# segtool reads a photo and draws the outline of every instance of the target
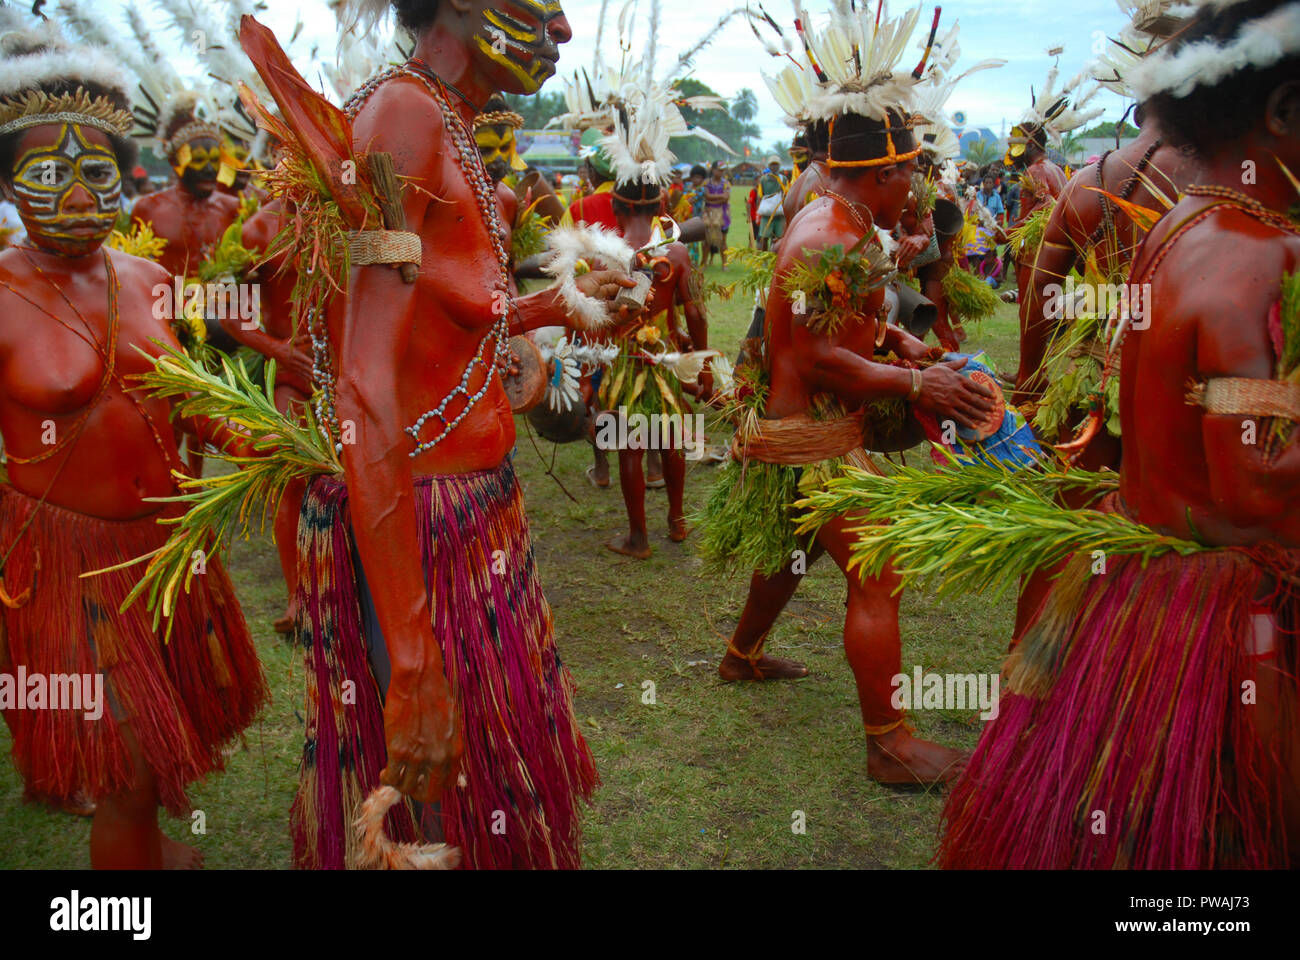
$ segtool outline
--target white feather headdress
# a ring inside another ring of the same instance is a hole
[[[838,115],[851,113],[882,121],[889,111],[909,113],[912,105],[912,95],[921,78],[919,74],[898,69],[921,15],[920,5],[896,18],[888,17],[888,5],[883,0],[874,14],[865,3],[859,8],[849,0],[832,0],[831,21],[822,32],[811,28],[797,3],[796,11],[805,27],[800,32],[810,59],[826,77],[823,91],[813,98],[809,105],[810,119],[829,120]]]
[[[1232,40],[1220,41],[1212,39],[1200,40],[1174,47],[1165,46],[1132,69],[1128,78],[1129,85],[1140,101],[1164,92],[1178,98],[1188,96],[1198,85],[1212,86],[1233,74],[1249,68],[1266,69],[1300,52],[1300,3],[1290,1],[1256,19],[1244,22]],[[1218,0],[1216,6],[1230,5]]]
[[[675,157],[670,147],[671,138],[691,136],[702,139],[729,153],[735,153],[724,141],[700,126],[689,123],[680,108],[685,107],[698,111],[723,108],[722,98],[711,96],[683,97],[674,87],[674,78],[704,45],[699,42],[678,60],[664,80],[654,79],[654,67],[659,1],[653,0],[649,21],[652,28],[644,57],[632,63],[624,61],[617,68],[605,65],[598,46],[591,72],[564,82],[564,93],[567,112],[549,122],[570,129],[598,128],[607,132],[599,146],[611,163],[617,183],[641,182],[667,184]],[[618,22],[621,50],[629,51],[633,1],[621,10]],[[731,12],[721,18],[704,40],[712,39],[730,18]],[[606,8],[603,4],[597,34],[603,35]]]
[[[1007,61],[994,58],[982,60],[965,70],[957,73],[957,62],[960,56],[960,47],[958,42],[959,24],[955,21],[953,26],[934,42],[931,63],[924,75],[923,82],[915,88],[913,95],[913,134],[919,145],[937,161],[952,160],[961,154],[960,144],[949,123],[945,106],[959,82],[974,73],[1003,66]]]
[[[1104,108],[1084,109],[1101,89],[1100,84],[1090,78],[1086,70],[1075,76],[1058,89],[1059,71],[1059,56],[1065,48],[1057,46],[1048,50],[1048,55],[1056,57],[1040,91],[1031,90],[1031,106],[1020,119],[1019,128],[1043,129],[1051,142],[1059,146],[1063,140],[1063,134],[1077,128],[1101,115]],[[1013,144],[1024,141],[1027,137],[1013,134],[1010,140]]]
[[[131,126],[131,115],[125,107],[129,102],[126,76],[117,66],[110,51],[88,46],[72,46],[52,21],[39,23],[8,6],[0,7],[0,133],[16,131],[48,121],[54,115],[119,136],[127,135]],[[92,85],[95,94],[83,89],[54,95],[50,91],[67,83]]]

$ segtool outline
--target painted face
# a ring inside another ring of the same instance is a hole
[[[224,144],[219,148],[217,182],[228,188],[239,185],[239,175],[244,172],[247,165],[248,151],[237,145],[231,144]],[[246,185],[248,177],[244,176],[244,182]]]
[[[1011,130],[1008,141],[1009,145],[1004,158],[1004,164],[1010,166],[1017,166],[1024,162],[1029,140],[1025,130],[1020,125],[1016,125]]]
[[[189,141],[182,145],[177,153],[173,166],[186,190],[197,196],[205,197],[211,194],[217,185],[218,172],[221,161],[221,149],[217,139],[204,137]]]
[[[19,142],[19,152],[12,176],[15,201],[30,238],[37,246],[68,256],[79,256],[95,251],[111,231],[120,208],[121,174],[108,137],[97,129],[70,124],[51,124],[29,129]]]
[[[526,166],[518,156],[515,134],[512,128],[506,126],[504,134],[498,133],[498,128],[484,126],[476,129],[475,138],[480,150],[484,164],[490,176],[496,181],[500,181],[512,170],[523,170]]]
[[[487,0],[471,40],[472,46],[487,63],[486,72],[496,88],[510,93],[533,94],[554,74],[559,56],[558,45],[570,40],[571,32],[559,0]]]

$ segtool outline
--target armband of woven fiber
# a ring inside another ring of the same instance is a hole
[[[1241,378],[1215,378],[1202,383],[1191,383],[1187,397],[1187,403],[1198,405],[1213,414],[1243,415],[1284,418],[1300,424],[1300,384],[1281,381]]]
[[[390,230],[369,230],[365,231],[351,231],[347,234],[350,262],[352,266],[379,264],[420,264],[422,255],[422,246],[420,236],[414,232]]]

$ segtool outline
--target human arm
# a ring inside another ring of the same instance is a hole
[[[384,265],[354,267],[348,297],[336,299],[330,311],[331,339],[338,347],[336,406],[339,422],[353,427],[353,443],[342,444],[341,453],[356,549],[370,587],[392,670],[383,709],[388,761],[380,780],[421,802],[432,802],[454,782],[462,748],[456,705],[444,673],[441,649],[435,637],[423,571],[411,458],[412,440],[405,432],[406,410],[419,404],[408,397],[413,387],[403,368],[418,309],[417,284],[404,283],[398,271]],[[443,118],[429,98],[399,81],[378,90],[354,127],[355,141],[392,153],[398,175],[419,180],[423,189],[403,191],[406,222],[417,226],[426,222],[429,204],[441,195],[441,156],[431,154],[429,145],[443,142]],[[402,125],[383,122],[394,115],[408,118]]]

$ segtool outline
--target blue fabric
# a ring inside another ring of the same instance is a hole
[[[957,427],[957,451],[959,459],[963,456],[986,463],[997,461],[1017,465],[1029,465],[1043,453],[1029,424],[1016,408],[1008,404],[1000,428],[983,442],[973,440],[973,433],[965,427]],[[967,364],[957,372],[965,375],[978,370],[997,380],[997,371],[991,359],[982,351],[976,354],[946,353],[944,360],[967,358]]]
[[[1000,194],[995,190],[993,193],[986,196],[981,189],[977,194],[978,201],[995,217],[1005,212],[1004,205]]]

